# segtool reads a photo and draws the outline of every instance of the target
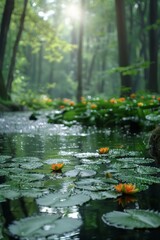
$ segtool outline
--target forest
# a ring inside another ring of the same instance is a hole
[[[0,3],[0,14],[1,18],[0,31],[0,96],[1,102],[11,101],[23,105],[32,105],[33,99],[40,100],[45,98],[56,99],[68,98],[78,102],[81,100],[81,97],[102,98],[124,97],[132,93],[138,93],[142,95],[145,93],[158,94],[160,90],[159,81],[158,55],[159,43],[159,30],[160,20],[158,14],[160,6],[159,2],[155,0],[91,0],[87,1],[83,0],[23,0],[2,0]]]
[[[0,7],[0,239],[7,240],[103,240],[150,239],[159,240],[160,231],[160,89],[159,47],[160,43],[160,1],[156,0],[0,0]]]

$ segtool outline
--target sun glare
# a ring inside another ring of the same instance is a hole
[[[80,10],[78,6],[76,5],[69,5],[66,9],[66,13],[67,17],[70,17],[71,19],[78,20],[80,19]]]

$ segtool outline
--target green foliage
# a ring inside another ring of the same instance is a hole
[[[149,95],[137,95],[133,94],[129,97],[125,98],[118,98],[104,99],[98,98],[94,99],[94,98],[84,99],[79,103],[75,104],[71,104],[72,102],[71,100],[65,101],[64,100],[57,102],[57,106],[60,110],[51,115],[48,115],[48,123],[62,123],[67,124],[66,122],[70,121],[70,125],[75,124],[75,122],[79,123],[86,126],[94,126],[102,128],[103,127],[111,127],[115,126],[126,127],[131,131],[140,131],[146,129],[150,129],[154,128],[155,124],[159,122],[159,110],[155,111],[155,109],[158,109],[160,105],[159,103],[160,97],[147,94]],[[152,111],[154,108],[154,112]]]
[[[133,76],[134,75],[138,75],[140,71],[144,70],[145,68],[149,68],[150,64],[150,62],[146,61],[144,62],[136,63],[129,66],[124,67],[120,67],[114,68],[110,70],[109,69],[109,73],[113,73],[118,72],[125,76],[125,75],[129,75]]]

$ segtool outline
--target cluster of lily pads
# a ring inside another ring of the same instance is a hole
[[[107,127],[112,127],[116,125],[121,127],[128,126],[133,129],[137,129],[142,130],[151,129],[159,122],[160,118],[159,110],[160,104],[160,97],[152,95],[140,95],[132,94],[127,97],[105,99],[97,98],[92,98],[90,97],[86,98],[82,97],[80,102],[77,103],[69,99],[56,99],[49,102],[51,107],[51,108],[55,110],[54,112],[48,114],[47,118],[49,123],[59,123],[68,125],[72,125],[78,123],[86,126]],[[36,116],[36,112],[31,116]]]
[[[152,210],[144,209],[129,209],[125,210],[126,205],[130,202],[134,202],[138,203],[138,196],[148,189],[153,184],[160,184],[160,179],[158,176],[160,169],[154,166],[154,160],[150,158],[144,158],[140,152],[134,151],[129,152],[124,149],[111,149],[104,147],[91,153],[80,153],[59,151],[60,158],[42,160],[35,157],[15,157],[0,155],[0,175],[1,179],[0,190],[0,202],[4,202],[8,199],[13,200],[23,197],[33,198],[39,208],[37,215],[14,220],[8,227],[7,234],[12,235],[21,239],[49,237],[46,239],[54,239],[51,237],[62,235],[68,232],[73,232],[79,228],[83,223],[80,215],[75,218],[69,217],[73,206],[80,206],[90,201],[97,200],[112,199],[117,200],[117,204],[121,204],[124,210],[108,212],[102,215],[102,221],[108,225],[126,229],[143,228],[155,228],[160,227],[160,213]],[[0,229],[2,233],[3,222],[3,218],[1,214],[1,222]],[[73,161],[75,164],[73,167]]]

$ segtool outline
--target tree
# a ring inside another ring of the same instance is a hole
[[[24,23],[26,12],[26,11],[28,0],[24,0],[24,5],[20,20],[20,23],[18,31],[14,45],[13,50],[12,56],[10,64],[8,76],[7,83],[7,91],[10,95],[11,91],[11,88],[13,80],[14,68],[15,68],[16,56],[18,48],[18,47],[21,37],[23,29]]]
[[[118,41],[119,60],[119,66],[121,67],[125,67],[129,66],[128,48],[127,43],[126,25],[125,15],[125,11],[124,0],[115,0],[116,14],[117,29]],[[131,88],[131,78],[129,75],[125,75],[121,74],[121,84],[122,86],[121,91],[121,95],[123,95],[123,88]]]
[[[6,88],[2,70],[3,70],[3,65],[4,61],[5,51],[7,40],[7,35],[9,28],[11,20],[12,13],[14,8],[14,0],[10,1],[11,0],[6,0],[6,2],[4,8],[1,25],[0,36],[0,95],[2,99],[8,99],[7,89]]]
[[[82,77],[82,67],[83,63],[82,59],[83,53],[83,45],[84,29],[84,8],[85,0],[81,0],[80,2],[81,18],[79,22],[79,37],[77,57],[77,81],[78,85],[77,90],[77,101],[81,101],[80,100],[83,94]]]
[[[158,62],[158,39],[157,26],[153,26],[156,24],[157,18],[157,14],[158,4],[157,0],[150,0],[149,9],[149,22],[151,27],[149,33],[149,55],[150,63],[149,72],[149,76],[148,89],[153,92],[158,92],[158,79],[157,81],[158,75],[158,68],[157,70]]]

